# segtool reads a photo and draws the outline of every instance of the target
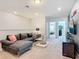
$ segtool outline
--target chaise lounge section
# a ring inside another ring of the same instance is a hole
[[[9,51],[14,54],[19,56],[25,52],[31,49],[32,47],[33,42],[31,41],[30,41],[21,40],[17,41],[13,44],[8,47]]]

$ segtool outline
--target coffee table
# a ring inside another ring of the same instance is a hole
[[[35,45],[35,46],[40,47],[45,47],[43,48],[47,47],[48,43],[49,42],[43,41],[39,41],[41,42],[37,42]]]

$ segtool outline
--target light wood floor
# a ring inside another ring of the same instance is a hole
[[[49,39],[48,41],[49,43],[47,47],[46,48],[36,47],[35,46],[29,51],[25,53],[19,57],[17,57],[9,53],[4,51],[0,52],[0,59],[72,59],[70,58],[69,58],[62,56],[62,40],[60,39]],[[79,59],[79,58],[78,57],[78,59]]]

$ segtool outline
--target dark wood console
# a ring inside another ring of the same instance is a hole
[[[63,42],[62,45],[62,52],[63,56],[69,57],[75,59],[75,44],[70,42]]]

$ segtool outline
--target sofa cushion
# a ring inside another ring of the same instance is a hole
[[[15,35],[17,39],[17,40],[21,40],[21,34],[17,34]]]
[[[20,34],[21,36],[21,40],[27,38],[27,33],[22,33]]]
[[[15,42],[17,39],[15,35],[9,35],[8,37],[10,41]]]
[[[33,41],[33,38],[32,37],[28,38],[24,39],[24,40],[29,41]]]
[[[32,33],[27,33],[27,37],[29,38],[33,36]]]

